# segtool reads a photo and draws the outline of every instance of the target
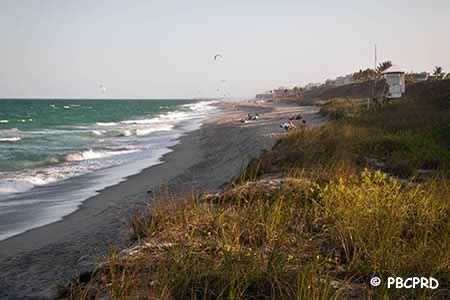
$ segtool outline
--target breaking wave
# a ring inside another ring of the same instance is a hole
[[[125,163],[132,160],[156,155],[160,149],[165,149],[178,137],[181,132],[198,128],[207,111],[213,109],[216,102],[212,101],[204,101],[179,106],[177,110],[154,115],[148,115],[147,118],[105,122],[99,122],[88,124],[80,124],[72,127],[38,128],[22,131],[16,128],[0,129],[0,141],[5,145],[17,142],[25,138],[27,142],[35,140],[45,143],[53,143],[61,152],[56,150],[46,157],[42,158],[38,161],[25,159],[27,165],[26,169],[6,171],[0,171],[0,194],[12,194],[24,192],[36,187],[50,184],[105,168]],[[67,149],[85,144],[91,145],[87,149],[71,153]],[[77,105],[60,106],[66,109],[77,107]],[[30,147],[21,143],[12,147]],[[51,108],[57,109],[57,105],[51,104]],[[0,123],[7,123],[9,120],[0,120]],[[192,126],[187,124],[197,124]],[[27,121],[32,122],[31,118]]]
[[[0,138],[0,142],[16,142],[21,140],[21,138],[19,137],[8,137],[6,138]]]
[[[77,153],[67,155],[66,160],[69,161],[80,161],[98,159],[114,156],[119,155],[128,154],[140,151],[139,149],[126,149],[113,151],[105,150],[106,151],[98,150],[94,150],[90,149],[85,151]]]
[[[96,125],[101,126],[107,127],[111,126],[115,126],[118,124],[114,122],[97,122]]]

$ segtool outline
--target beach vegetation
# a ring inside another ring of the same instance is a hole
[[[176,196],[164,192],[144,211],[137,212],[130,220],[131,237],[136,241],[133,247],[120,252],[114,251],[99,266],[88,281],[73,285],[69,298],[86,299],[108,296],[115,299],[447,299],[449,273],[450,177],[449,169],[450,151],[450,105],[446,93],[426,89],[407,101],[391,103],[378,110],[368,110],[365,99],[337,99],[319,102],[322,107],[322,114],[332,117],[328,124],[319,128],[297,128],[280,139],[273,148],[250,162],[235,179],[218,192]],[[375,275],[385,283],[388,277],[405,277],[416,276],[437,278],[441,285],[436,289],[388,289],[385,284],[373,288],[369,282]]]
[[[383,74],[383,72],[390,68],[392,65],[392,61],[388,61],[390,60],[382,62],[377,66],[376,70],[379,75]]]
[[[440,79],[444,78],[445,73],[443,72],[443,68],[440,66],[435,66],[435,67],[433,71],[433,75],[435,79]]]

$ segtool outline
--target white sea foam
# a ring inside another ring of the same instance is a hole
[[[211,106],[220,102],[219,101],[212,101],[204,101],[193,103],[182,105],[194,111],[205,111],[210,110],[214,107]]]
[[[70,154],[66,157],[67,162],[68,161],[80,161],[98,159],[114,156],[132,153],[140,151],[139,149],[130,149],[107,151],[95,151],[91,149],[89,150],[78,153]]]
[[[93,130],[92,133],[93,134],[97,136],[101,136],[105,134],[106,132],[106,130]]]
[[[169,131],[173,129],[174,127],[174,125],[169,124],[165,125],[155,126],[150,128],[146,128],[136,129],[136,135],[139,136],[144,136],[154,132],[163,131]]]
[[[5,123],[9,123],[9,120],[0,120],[0,123],[7,124]]]
[[[31,189],[36,186],[40,186],[49,184],[65,178],[66,174],[57,170],[53,168],[47,169],[33,169],[10,173],[4,172],[0,172],[0,177],[4,177],[4,179],[0,179],[0,194],[12,194],[25,192]]]
[[[211,105],[218,103],[218,101],[205,101],[201,102],[182,105],[182,107],[190,111],[183,110],[179,110],[165,113],[160,115],[160,116],[148,119],[129,120],[121,121],[120,124],[131,125],[140,125],[160,123],[169,121],[172,122],[177,122],[190,119],[194,117],[198,116],[198,113],[203,113],[210,110],[215,107]]]
[[[21,181],[14,179],[0,179],[0,195],[3,194],[11,194],[23,192],[29,190],[35,186],[30,182],[28,181]]]
[[[60,166],[58,167],[53,167],[42,169],[33,169],[16,172],[0,174],[5,178],[0,180],[0,194],[13,194],[26,192],[37,186],[42,186],[57,182],[64,179],[75,176],[87,173],[89,169],[82,170],[78,170],[68,166]]]
[[[6,138],[0,138],[0,142],[16,142],[21,140],[21,138],[19,137],[8,137]]]
[[[119,135],[127,137],[132,135],[133,134],[132,130],[123,130],[121,134]]]
[[[108,127],[112,126],[116,126],[118,124],[114,122],[97,122],[96,125],[101,126]]]
[[[19,129],[15,128],[9,128],[11,129],[6,129],[0,130],[0,135],[17,135],[22,133]]]
[[[119,123],[126,125],[139,125],[150,124],[157,123],[159,120],[159,118],[154,118],[150,119],[146,119],[134,120],[128,120],[122,121]]]

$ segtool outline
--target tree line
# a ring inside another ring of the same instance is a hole
[[[359,82],[369,81],[382,79],[383,75],[383,72],[390,68],[392,66],[392,62],[388,60],[380,63],[375,69],[369,68],[362,70],[362,69],[357,72],[353,73],[352,77],[354,81]],[[433,80],[437,80],[450,79],[450,73],[446,74],[441,66],[436,66],[431,74],[427,79]],[[421,75],[421,73],[416,73],[412,72],[406,74],[406,81],[415,81],[417,76]]]

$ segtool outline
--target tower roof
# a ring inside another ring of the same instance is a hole
[[[392,65],[392,66],[383,72],[383,74],[396,73],[406,73],[397,65]]]

